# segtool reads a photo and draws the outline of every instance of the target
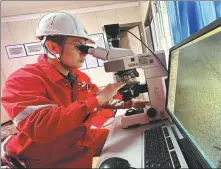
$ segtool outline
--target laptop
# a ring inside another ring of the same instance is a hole
[[[166,110],[169,115],[169,121],[161,122],[156,124],[151,128],[143,132],[143,157],[142,164],[143,168],[221,168],[221,17],[198,32],[194,34],[179,44],[170,49],[169,62],[169,74],[167,84],[167,89]]]

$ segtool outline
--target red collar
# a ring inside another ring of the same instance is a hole
[[[49,63],[48,63],[47,59],[47,55],[45,54],[43,54],[39,56],[38,59],[38,63],[40,63],[41,68],[51,81],[55,83],[60,80],[65,78]]]
[[[60,80],[65,78],[60,74],[58,70],[57,70],[49,63],[48,63],[47,59],[47,55],[45,54],[43,54],[39,56],[38,59],[38,63],[40,63],[41,67],[41,68],[51,81],[55,83]],[[75,74],[77,78],[78,77],[80,72],[77,68],[72,70],[73,74]]]

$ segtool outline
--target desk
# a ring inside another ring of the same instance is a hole
[[[140,168],[144,168],[142,163],[143,159],[143,153],[144,155],[143,148],[143,131],[147,129],[165,122],[164,120],[160,123],[154,124],[148,124],[141,126],[137,128],[129,129],[123,129],[121,125],[121,119],[122,115],[126,112],[126,110],[122,111],[121,109],[121,112],[117,114],[110,130],[110,132],[107,139],[99,159],[97,166],[98,169],[99,167],[103,161],[109,158],[114,157],[118,157],[123,158],[129,161],[131,167]],[[166,121],[167,122],[169,123],[169,121]]]

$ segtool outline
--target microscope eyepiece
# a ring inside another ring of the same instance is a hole
[[[94,48],[95,47],[84,45],[80,45],[76,47],[78,48],[78,50],[83,53],[88,54],[90,48]]]

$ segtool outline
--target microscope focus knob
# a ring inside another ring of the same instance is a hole
[[[147,116],[151,118],[155,117],[157,113],[156,109],[152,108],[149,108],[146,113],[147,113]]]

